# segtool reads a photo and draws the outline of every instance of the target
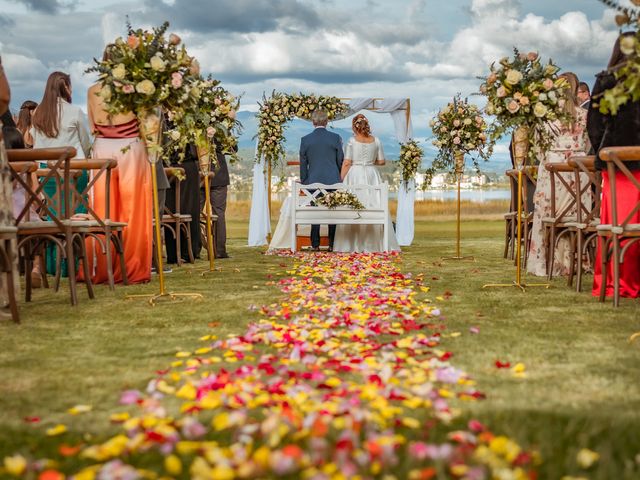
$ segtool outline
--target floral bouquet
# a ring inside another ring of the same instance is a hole
[[[479,170],[478,157],[488,160],[492,152],[492,146],[487,144],[487,125],[480,110],[476,105],[469,103],[467,98],[462,100],[459,93],[429,123],[435,138],[432,143],[439,149],[431,167],[426,171],[425,184],[428,185],[436,171],[448,169],[461,174],[464,166],[464,155],[476,152],[477,156],[473,158],[475,169]]]
[[[329,121],[349,111],[348,106],[336,97],[330,97],[300,94],[288,95],[274,91],[270,99],[264,97],[257,115],[259,128],[257,136],[258,140],[257,153],[259,159],[263,154],[265,158],[273,167],[277,165],[279,160],[285,156],[284,137],[285,123],[296,117],[309,119],[313,111],[320,108],[328,112]]]
[[[343,190],[338,190],[329,192],[315,201],[318,206],[324,206],[330,209],[335,209],[339,206],[346,206],[356,210],[363,210],[365,207],[354,193]]]
[[[170,113],[175,123],[179,121],[197,93],[192,88],[186,77],[199,75],[199,67],[197,61],[188,55],[180,37],[174,34],[165,36],[170,23],[166,22],[162,26],[154,28],[151,32],[140,29],[134,31],[128,23],[128,35],[126,40],[120,37],[109,48],[107,58],[101,61],[94,59],[96,65],[88,69],[87,72],[97,72],[103,86],[99,93],[110,113],[116,114],[128,112],[134,112],[139,118],[142,136],[147,141],[150,153],[157,155],[163,151],[159,141],[160,119],[157,111],[159,107]],[[183,139],[182,148],[186,145],[187,139]]]
[[[608,90],[598,99],[594,99],[593,105],[597,105],[602,113],[616,115],[620,107],[630,101],[638,101],[640,97],[640,84],[638,80],[638,72],[640,72],[640,28],[638,28],[633,36],[625,36],[620,39],[620,51],[628,57],[627,61],[613,72],[618,81],[614,87]],[[621,27],[627,24],[635,24],[640,27],[640,12],[631,8],[622,6],[612,0],[601,0],[601,2],[619,11],[615,18],[617,24]],[[631,0],[634,5],[640,6],[640,0]]]
[[[407,142],[401,145],[399,162],[403,181],[405,185],[412,179],[413,179],[422,161],[424,154],[423,150],[414,139]]]
[[[489,76],[483,79],[480,89],[481,94],[486,95],[488,100],[485,112],[496,117],[497,121],[490,130],[490,137],[493,142],[509,131],[521,127],[528,128],[527,135],[530,145],[536,145],[538,153],[548,150],[553,140],[553,131],[545,127],[548,123],[556,120],[567,121],[564,105],[563,90],[566,86],[566,81],[557,75],[559,69],[550,59],[547,65],[542,65],[538,54],[534,52],[523,54],[514,48],[514,58],[510,59],[506,57],[500,60],[497,66],[492,63]],[[529,159],[534,160],[536,151],[529,148]]]
[[[206,79],[199,77],[189,78],[190,84],[190,96],[193,100],[189,109],[184,111],[179,122],[175,122],[173,127],[167,133],[171,148],[178,153],[181,158],[185,155],[181,140],[186,138],[189,143],[194,143],[200,151],[208,152],[208,156],[216,150],[216,146],[220,147],[223,153],[230,155],[231,164],[238,160],[237,151],[237,136],[240,132],[241,125],[236,118],[236,112],[239,106],[239,99],[230,94],[227,90],[220,86],[220,82],[210,77]]]

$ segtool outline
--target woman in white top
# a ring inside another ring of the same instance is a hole
[[[341,175],[344,185],[378,185],[383,182],[376,167],[385,164],[384,152],[380,140],[372,135],[368,120],[363,114],[357,114],[352,121],[352,128],[354,135],[346,145]],[[378,252],[383,251],[382,225],[337,225],[334,243],[334,252]],[[389,238],[389,250],[400,250],[395,234],[390,223],[386,228]],[[376,205],[377,201],[373,198],[359,198],[365,207]]]
[[[89,158],[91,143],[86,116],[80,108],[71,104],[72,98],[72,92],[70,76],[62,72],[53,72],[48,78],[45,88],[44,96],[33,114],[31,134],[33,139],[33,148],[75,147],[77,153],[76,158]],[[88,176],[86,171],[77,179],[76,186],[77,191],[83,191],[88,184]],[[54,196],[56,188],[55,181],[50,179],[44,187],[45,194],[51,198]],[[55,274],[55,255],[47,255],[47,271]],[[83,205],[76,209],[73,213],[87,213]],[[65,275],[66,267],[62,269]]]

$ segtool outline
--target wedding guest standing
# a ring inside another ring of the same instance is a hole
[[[33,113],[31,133],[34,148],[72,147],[76,149],[76,158],[88,158],[91,148],[91,142],[85,115],[79,107],[72,105],[72,88],[70,76],[62,72],[53,72],[48,78],[43,97],[39,105]],[[55,248],[50,245],[47,250],[47,272],[54,274],[56,270]],[[83,191],[88,184],[88,175],[86,171],[76,180],[75,188],[79,191]],[[56,182],[51,178],[44,186],[44,193],[51,198],[56,194]],[[86,213],[85,207],[80,204],[73,213]],[[63,259],[62,276],[66,275],[66,261]]]
[[[124,230],[124,255],[129,283],[149,282],[151,274],[152,244],[152,191],[151,172],[145,144],[140,137],[137,117],[131,112],[115,115],[108,114],[104,101],[100,95],[102,85],[98,83],[90,87],[87,95],[89,122],[95,138],[93,153],[94,158],[112,158],[117,160],[118,166],[112,171],[110,186],[111,202],[110,209],[111,219],[118,222],[125,222],[129,225]],[[92,282],[97,283],[104,283],[108,282],[106,260],[99,245],[93,244],[87,247],[89,260],[95,259]],[[105,181],[98,183],[94,188],[93,208],[100,216],[105,214]],[[117,258],[113,254],[113,269],[115,281],[122,282],[122,274]],[[104,55],[109,55],[107,46]]]
[[[603,148],[613,146],[640,146],[640,101],[630,101],[620,106],[616,115],[602,114],[595,104],[588,112],[588,131],[591,142],[597,154]],[[624,261],[620,267],[620,296],[625,297],[636,298],[640,296],[640,244],[636,243],[625,252]],[[634,32],[624,34],[616,40],[607,70],[597,74],[592,96],[596,104],[606,90],[614,87],[618,81],[615,77],[615,72],[627,59],[620,49],[620,40],[627,35],[634,36]],[[622,173],[618,172],[616,176],[617,208],[618,219],[624,219],[640,202],[639,192]],[[607,224],[612,218],[610,193],[609,191],[610,179],[604,162],[596,156],[596,168],[602,170],[602,195],[600,219],[601,224]],[[599,240],[594,269],[594,283],[592,292],[593,296],[599,296],[602,282],[602,273],[600,267],[600,260],[602,241]],[[613,297],[613,266],[609,264],[607,277],[606,296]],[[625,166],[631,170],[635,178],[640,182],[640,162],[625,162]],[[630,223],[640,223],[640,213],[636,212]]]
[[[568,123],[562,123],[558,121],[551,122],[548,127],[555,135],[552,145],[542,158],[538,170],[538,176],[534,200],[533,222],[527,269],[529,273],[539,276],[547,276],[547,247],[544,242],[544,232],[542,219],[551,216],[551,181],[550,172],[544,167],[549,163],[564,163],[573,155],[586,155],[590,148],[586,128],[586,121],[587,111],[581,108],[577,97],[578,85],[577,75],[567,72],[559,76],[567,82],[567,86],[562,94],[565,100],[564,108],[570,119]],[[573,260],[570,254],[570,242],[568,238],[563,237],[558,240],[554,257],[553,275],[568,275]],[[572,173],[560,173],[573,191],[567,190],[561,182],[555,184],[555,198],[556,212],[563,212],[574,198],[575,186],[575,181]],[[582,201],[586,203],[590,201],[590,192],[586,192]],[[566,215],[576,215],[575,208]]]
[[[218,146],[216,149],[216,164],[211,166],[212,171],[214,174],[210,184],[211,192],[212,214],[217,216],[215,232],[215,258],[229,258],[226,248],[226,211],[228,188],[230,184],[230,180],[226,156]]]
[[[588,110],[590,104],[591,98],[589,86],[586,82],[580,82],[578,87],[578,91],[577,95],[579,103],[580,103],[580,107]]]
[[[27,100],[21,106],[18,115],[16,125],[24,137],[25,148],[33,148],[33,139],[30,130],[32,126],[32,117],[34,112],[38,105],[35,101]]]

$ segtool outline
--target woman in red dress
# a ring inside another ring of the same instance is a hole
[[[589,110],[587,124],[588,131],[591,143],[597,154],[603,148],[613,146],[640,146],[640,101],[629,102],[621,106],[616,115],[606,115],[601,113],[596,105],[603,92],[616,85],[615,71],[627,60],[620,48],[620,40],[626,35],[635,35],[630,32],[619,37],[616,41],[607,70],[597,75],[592,94],[593,102]],[[620,296],[632,298],[640,297],[640,244],[636,243],[625,253],[624,262],[620,267]],[[617,199],[617,215],[619,219],[625,218],[640,201],[640,193],[622,173],[616,172]],[[603,183],[602,187],[601,224],[607,224],[612,218],[608,173],[604,162],[596,156],[596,168],[602,170]],[[603,241],[599,239],[594,271],[593,296],[599,296],[602,283],[602,274],[600,266],[600,258]],[[607,275],[606,296],[613,297],[613,268],[609,263]],[[631,170],[635,178],[640,182],[640,162],[625,162],[626,166]],[[632,222],[640,223],[640,213],[636,213]]]

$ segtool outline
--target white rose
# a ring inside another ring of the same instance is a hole
[[[113,71],[111,72],[113,77],[120,80],[125,78],[126,74],[126,70],[125,65],[121,63],[111,70]]]
[[[635,50],[636,41],[635,37],[631,36],[625,36],[620,39],[620,50],[624,55],[628,55],[632,54]]]
[[[534,107],[534,115],[539,118],[541,118],[545,116],[547,112],[547,107],[543,104],[539,102],[537,102]]]
[[[135,88],[137,92],[143,94],[147,95],[151,95],[155,92],[156,88],[152,81],[148,80],[143,80],[137,84]]]
[[[110,86],[108,85],[104,85],[101,89],[98,95],[106,102],[108,102],[111,98],[112,94],[112,90]]]
[[[150,59],[150,64],[151,68],[155,71],[164,71],[166,66],[164,61],[160,56],[156,55],[155,55]]]
[[[512,85],[515,85],[521,81],[523,77],[522,73],[516,70],[510,69],[509,71],[508,69],[506,76],[505,83]]]
[[[464,121],[464,125],[468,125],[467,126],[472,124],[472,120],[470,118],[466,118]]]
[[[171,131],[170,135],[172,139],[172,140],[177,141],[179,140],[181,135],[179,131],[175,130]]]

